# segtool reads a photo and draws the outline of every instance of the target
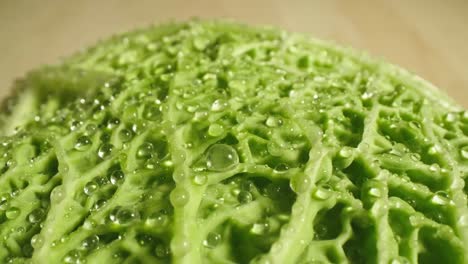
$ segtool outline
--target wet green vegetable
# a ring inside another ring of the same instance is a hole
[[[466,263],[468,243],[467,179],[468,175],[468,113],[428,83],[401,69],[358,53],[299,35],[266,28],[254,28],[230,23],[193,21],[188,23],[162,25],[112,38],[66,60],[60,65],[44,67],[30,73],[16,85],[15,94],[6,101],[1,119],[0,196],[0,259],[2,263],[387,263]]]

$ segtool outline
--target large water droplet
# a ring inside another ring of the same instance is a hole
[[[270,116],[266,119],[265,124],[269,127],[277,127],[282,125],[283,123],[282,119],[279,118],[274,116]]]
[[[92,181],[91,181],[87,183],[86,183],[83,189],[83,191],[86,195],[91,196],[98,188],[98,184],[96,182]]]
[[[9,204],[8,199],[9,201],[10,195],[9,193],[4,193],[0,195],[0,210],[6,210],[8,208]]]
[[[153,144],[149,142],[145,142],[138,147],[136,155],[138,159],[147,159],[151,158],[154,154],[154,148]]]
[[[20,210],[18,207],[10,207],[5,213],[6,217],[11,220],[17,218],[19,215],[21,211]]]
[[[28,220],[29,222],[35,224],[33,223],[38,223],[42,221],[44,219],[45,215],[45,211],[41,208],[36,208],[38,209],[34,209],[28,216]]]
[[[237,152],[232,146],[224,144],[215,144],[210,147],[207,152],[206,157],[206,164],[208,169],[212,171],[224,171],[232,169],[239,164],[239,158]]]
[[[115,185],[122,181],[123,181],[124,177],[125,177],[123,172],[120,170],[116,170],[112,172],[110,176],[110,180],[111,184]]]
[[[120,140],[123,142],[128,142],[132,139],[133,135],[133,132],[130,130],[125,128],[121,130],[120,130],[118,135]]]
[[[39,249],[41,246],[42,248],[42,246],[44,242],[44,240],[42,236],[43,235],[38,234],[34,235],[31,239],[31,246],[35,249]]]
[[[253,197],[251,193],[247,191],[240,191],[238,195],[237,196],[237,200],[242,204],[250,203],[253,199]]]
[[[94,205],[94,210],[98,210],[107,204],[107,200],[103,199],[100,199],[96,201]]]
[[[98,156],[102,159],[104,159],[108,157],[112,154],[113,149],[113,145],[108,143],[103,143],[99,148],[98,152]]]
[[[120,120],[117,118],[113,118],[109,119],[107,123],[107,127],[108,129],[112,129],[116,127],[120,124]]]
[[[91,235],[82,241],[81,245],[84,249],[89,250],[95,249],[98,246],[99,242],[99,236],[95,235]]]
[[[51,191],[51,193],[50,198],[52,203],[58,203],[62,201],[64,197],[64,187],[60,185],[56,187]]]
[[[217,99],[219,100],[215,100],[212,105],[211,108],[212,111],[217,112],[224,110],[227,107],[228,103],[221,99]]]
[[[132,208],[126,208],[118,207],[111,211],[109,218],[112,222],[122,225],[128,224],[134,221],[136,221],[140,219],[140,215],[138,211],[136,209]]]
[[[196,185],[202,185],[206,184],[207,180],[207,176],[202,174],[198,174],[196,175],[192,178],[192,182]]]
[[[176,187],[170,194],[170,200],[173,206],[176,207],[180,207],[184,206],[188,203],[190,196],[186,189],[185,189],[182,187]]]
[[[91,140],[88,136],[81,136],[79,137],[78,137],[76,142],[75,145],[75,149],[79,151],[83,151],[88,150],[92,143]]]
[[[447,205],[451,203],[451,201],[450,197],[448,193],[444,191],[438,191],[432,196],[431,201],[433,203],[439,205]]]
[[[203,242],[204,247],[213,248],[217,246],[221,243],[222,238],[220,234],[219,233],[211,232],[207,235],[207,237]]]
[[[283,155],[284,151],[284,148],[280,145],[272,141],[271,141],[267,143],[267,149],[268,153],[272,155],[273,156],[279,157]]]
[[[310,184],[310,181],[307,175],[302,174],[298,174],[298,175],[293,176],[290,182],[290,186],[293,191],[297,193],[301,193],[305,192],[308,188]]]

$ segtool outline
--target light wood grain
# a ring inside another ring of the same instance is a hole
[[[307,33],[317,38],[328,39],[343,45],[365,50],[374,55],[404,67],[430,81],[445,91],[466,107],[468,107],[468,0],[450,0],[446,1],[430,0],[377,0],[334,0],[330,1],[284,0],[203,0],[199,1],[181,0],[166,1],[86,0],[74,1],[52,0],[0,0],[0,50],[2,54],[0,61],[0,96],[6,94],[14,79],[21,76],[28,70],[45,63],[56,63],[59,59],[110,35],[154,23],[163,22],[171,19],[184,20],[195,16],[203,18],[229,18],[251,24],[264,24],[275,25],[288,30]]]

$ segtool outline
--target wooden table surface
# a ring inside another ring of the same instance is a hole
[[[457,101],[468,108],[468,0],[333,0],[329,1],[299,0],[175,0],[168,1],[156,0],[79,0],[0,0],[0,49],[2,53],[0,61],[0,97],[8,92],[14,79],[21,76],[28,70],[45,63],[55,63],[61,58],[112,34],[155,23],[167,21],[172,19],[181,20],[193,17],[208,18],[229,18],[254,25],[259,24],[275,25],[288,30],[307,33],[315,37],[330,40],[343,45],[365,50],[374,55],[404,67],[430,81],[451,95]]]

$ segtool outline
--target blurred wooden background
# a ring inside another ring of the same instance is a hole
[[[0,0],[0,96],[6,94],[15,78],[21,77],[24,72],[45,63],[55,63],[61,58],[112,34],[151,24],[175,19],[182,20],[193,17],[210,18],[220,18],[225,17],[252,24],[264,24],[275,25],[288,30],[307,33],[315,37],[334,41],[340,44],[369,51],[373,55],[402,66],[432,82],[468,108],[468,0],[462,0],[327,0],[320,1],[308,0],[134,0]]]

